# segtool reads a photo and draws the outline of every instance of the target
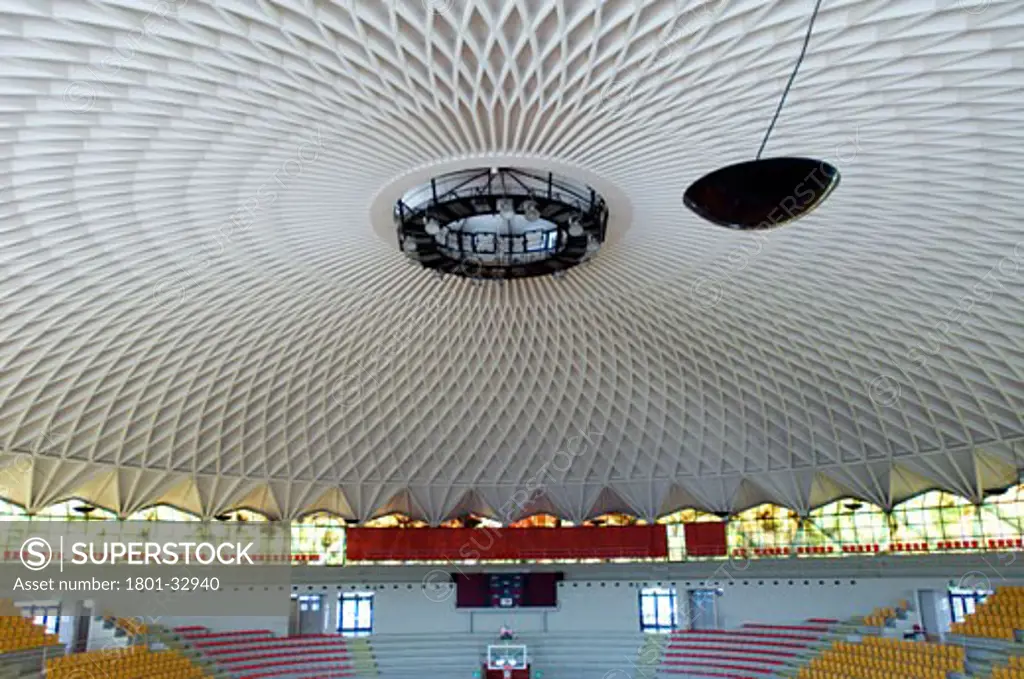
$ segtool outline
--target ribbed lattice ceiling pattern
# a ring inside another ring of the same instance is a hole
[[[721,511],[769,499],[801,509],[849,493],[884,504],[932,485],[974,496],[1016,477],[1024,410],[1024,5],[1017,0],[825,0],[801,71],[766,153],[819,157],[839,165],[844,181],[824,208],[786,229],[755,235],[718,230],[683,210],[681,192],[705,171],[754,156],[800,48],[814,0],[400,0],[380,1],[226,0],[0,0],[0,296],[0,448],[7,451],[6,495],[32,508],[74,494],[123,511],[166,500],[208,513],[243,503],[287,516],[318,507],[361,518],[399,507],[435,520],[465,508],[494,512],[525,488],[541,494],[533,501],[576,518],[594,511],[629,507],[645,515],[689,503]],[[412,266],[369,218],[374,195],[410,171],[514,157],[531,166],[575,167],[621,191],[612,244],[565,278],[479,286]]]

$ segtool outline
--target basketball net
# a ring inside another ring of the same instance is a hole
[[[509,668],[504,668],[503,671],[503,679],[511,679],[512,677],[512,670]]]

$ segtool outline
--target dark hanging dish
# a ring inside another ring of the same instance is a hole
[[[826,199],[839,183],[840,175],[835,167],[825,162],[807,158],[776,157],[739,163],[716,170],[695,181],[684,193],[684,205],[706,220],[724,227],[742,230],[766,229],[792,221],[810,212]]]

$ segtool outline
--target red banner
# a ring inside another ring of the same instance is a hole
[[[685,536],[686,552],[688,556],[725,556],[727,552],[726,539],[726,524],[722,522],[685,523],[684,532]]]
[[[545,528],[352,528],[346,530],[346,558],[353,561],[462,560],[629,558],[660,558],[668,556],[667,537],[664,525]]]

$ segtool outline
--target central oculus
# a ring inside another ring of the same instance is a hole
[[[411,260],[442,273],[477,279],[503,280],[557,274],[592,258],[604,242],[608,219],[608,210],[604,199],[591,187],[556,174],[509,167],[489,167],[454,172],[438,176],[406,193],[395,205],[394,214],[400,248]]]

